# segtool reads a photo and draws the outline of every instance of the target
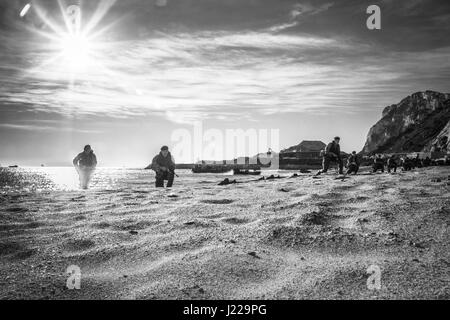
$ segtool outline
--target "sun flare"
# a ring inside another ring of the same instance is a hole
[[[82,35],[71,35],[70,34],[63,36],[60,40],[60,48],[64,63],[68,68],[73,69],[84,69],[89,66],[91,61],[90,56],[92,53],[92,45],[87,37],[85,37]]]
[[[115,1],[101,2],[94,13],[90,20],[85,21],[81,19],[82,11],[80,5],[70,5],[67,8],[62,0],[57,0],[60,6],[63,23],[56,23],[57,17],[49,15],[45,8],[38,5],[27,5],[21,11],[20,16],[23,17],[31,10],[46,27],[45,29],[38,29],[32,26],[26,26],[30,31],[44,38],[47,57],[29,71],[30,74],[42,74],[47,77],[52,78],[63,78],[68,80],[70,84],[80,82],[87,78],[89,74],[100,73],[108,73],[108,70],[102,65],[105,60],[104,54],[106,45],[101,36],[113,26],[118,20],[108,25],[98,28],[101,21]]]

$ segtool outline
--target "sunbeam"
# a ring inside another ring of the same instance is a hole
[[[48,13],[44,9],[38,5],[26,5],[19,14],[24,17],[32,8],[49,31],[28,27],[26,29],[50,41],[41,44],[48,56],[44,61],[38,62],[38,65],[28,71],[28,74],[38,74],[47,78],[67,79],[71,85],[82,77],[87,78],[86,72],[92,74],[97,72],[108,73],[102,64],[101,68],[95,60],[102,61],[105,57],[101,56],[108,44],[102,42],[101,36],[114,25],[116,21],[109,25],[103,26],[97,30],[96,29],[109,10],[114,4],[116,0],[104,0],[100,2],[91,18],[85,24],[82,18],[82,8],[77,5],[71,5],[67,6],[64,1],[58,0],[60,11],[62,17],[63,25],[56,23],[56,17],[50,18]]]

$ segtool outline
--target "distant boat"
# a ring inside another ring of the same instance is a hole
[[[250,170],[246,169],[244,170],[236,168],[237,169],[233,169],[233,174],[236,175],[260,175],[261,173],[261,171],[259,170]]]
[[[11,165],[13,166],[9,166],[9,168],[17,168],[20,166],[16,165]]]
[[[197,164],[192,168],[192,172],[195,173],[224,173],[228,172],[232,170],[232,167],[231,167],[224,165],[217,165],[201,164]]]

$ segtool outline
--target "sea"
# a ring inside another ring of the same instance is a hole
[[[15,193],[53,191],[75,191],[80,189],[79,184],[78,175],[74,167],[28,167],[10,168],[0,167],[0,194]],[[155,176],[154,171],[134,168],[122,168],[98,167],[95,172],[90,184],[89,190],[119,190],[127,188],[132,188],[138,190],[143,189],[154,188]],[[235,176],[232,172],[222,173],[194,173],[190,170],[177,170],[174,184],[174,188],[183,187],[196,186],[200,184],[208,184],[215,185],[227,178],[241,182],[259,179],[261,176],[246,176],[239,175]],[[262,175],[268,176],[273,174],[287,176],[293,173],[289,171],[268,170],[262,172]]]

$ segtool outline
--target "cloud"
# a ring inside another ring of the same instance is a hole
[[[327,10],[335,4],[333,2],[329,2],[318,6],[315,6],[309,3],[296,3],[291,10],[289,14],[289,21],[287,22],[275,25],[268,29],[272,32],[280,32],[287,29],[292,28],[298,25],[302,16],[312,16],[318,14]]]
[[[211,18],[222,11],[241,9],[235,14],[242,18],[253,11],[251,28],[242,28],[230,20],[232,27],[218,30],[203,21],[202,25],[191,26],[185,31],[153,31],[138,39],[131,36],[123,41],[110,42],[99,40],[94,51],[91,64],[83,70],[76,70],[71,74],[64,62],[54,58],[57,54],[45,40],[14,33],[15,37],[6,37],[0,46],[0,70],[2,74],[0,104],[31,105],[36,112],[55,112],[68,117],[75,115],[86,116],[101,115],[125,119],[150,115],[168,118],[178,123],[188,122],[198,119],[235,119],[275,113],[296,112],[324,113],[337,112],[360,112],[368,107],[384,103],[401,94],[426,88],[440,89],[449,77],[449,46],[443,40],[440,45],[422,49],[421,54],[409,53],[407,49],[388,50],[373,38],[369,40],[358,36],[358,31],[343,35],[334,34],[334,26],[344,25],[345,15],[356,10],[354,2],[310,4],[306,2],[284,1],[279,5],[282,19],[262,19],[277,7],[268,1],[259,0],[255,2],[243,1],[210,2]],[[188,13],[176,11],[181,8],[187,9],[190,18],[206,10],[205,1],[169,2],[160,11],[172,20]],[[135,0],[128,5],[137,11],[154,10],[154,1],[149,8],[146,2]],[[322,34],[320,26],[313,30],[313,21],[327,19],[327,34]],[[127,6],[122,2],[117,2],[108,12],[114,15]],[[419,32],[415,37],[419,37],[416,47],[429,39]],[[393,2],[391,15],[398,15],[397,2]],[[135,19],[141,28],[146,27],[138,14]],[[413,8],[429,3],[425,1],[416,3]]]
[[[296,18],[301,15],[304,14],[315,15],[327,10],[333,6],[334,4],[333,2],[329,2],[321,5],[315,6],[309,3],[299,3],[295,4],[290,14],[291,18]]]
[[[0,128],[19,130],[32,131],[36,132],[37,131],[46,131],[67,132],[71,132],[84,133],[91,134],[96,133],[100,133],[103,131],[95,130],[88,130],[80,129],[69,127],[59,127],[61,126],[55,127],[29,124],[16,124],[2,123],[4,124],[0,124]]]
[[[374,46],[357,44],[351,39],[328,38],[305,35],[274,34],[263,31],[227,32],[208,32],[165,34],[139,41],[126,41],[106,46],[97,53],[102,66],[95,65],[77,76],[77,83],[72,86],[64,78],[68,73],[59,63],[51,64],[19,80],[12,77],[3,80],[6,89],[0,97],[0,101],[7,102],[34,104],[36,110],[57,112],[66,116],[103,114],[112,117],[126,118],[153,115],[165,117],[177,123],[185,123],[198,119],[219,118],[239,119],[245,114],[263,115],[288,112],[354,112],[378,103],[380,92],[384,95],[415,89],[425,80],[432,86],[443,81],[435,76],[440,74],[446,77],[445,70],[449,70],[448,56],[450,49],[433,50],[420,56],[403,52],[387,54]]]

